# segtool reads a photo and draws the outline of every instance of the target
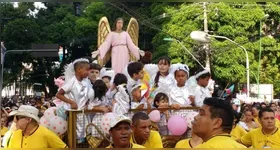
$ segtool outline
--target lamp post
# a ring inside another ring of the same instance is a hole
[[[260,70],[261,64],[260,59],[261,61],[262,46],[262,41],[261,43],[262,36],[261,38],[262,34],[262,20],[264,20],[268,18],[270,16],[267,14],[263,15],[265,16],[260,20],[260,24],[259,33],[260,31],[259,35],[260,39],[259,48],[259,53],[258,68],[258,79],[257,77],[258,81],[257,79],[258,89],[258,97],[259,99],[260,91],[259,85],[260,83]]]
[[[186,47],[182,44],[182,42],[176,39],[170,38],[165,38],[162,40],[167,41],[175,41],[179,43],[183,48],[185,50],[189,53],[198,64],[203,68],[204,68],[204,67],[197,59]]]
[[[247,97],[251,96],[249,94],[249,89],[250,91],[249,86],[250,86],[249,83],[249,78],[250,80],[249,73],[249,60],[247,51],[244,47],[232,40],[224,36],[210,35],[208,33],[201,31],[192,31],[190,35],[192,39],[196,40],[197,41],[205,43],[209,43],[210,42],[210,38],[212,37],[216,38],[225,39],[235,44],[240,47],[240,48],[244,50],[246,57],[246,64],[247,80]]]

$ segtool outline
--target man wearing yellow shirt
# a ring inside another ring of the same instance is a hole
[[[113,143],[107,147],[105,148],[144,148],[146,147],[130,142],[131,132],[131,120],[127,117],[123,115],[117,115],[111,120],[110,125],[110,129],[109,131],[112,138]]]
[[[280,131],[275,125],[275,116],[274,111],[269,108],[264,108],[259,111],[259,120],[261,124],[262,128],[258,128],[248,132],[247,134],[242,137],[239,141],[240,142],[248,147],[251,146],[254,148],[280,148]]]
[[[136,112],[132,118],[132,136],[131,140],[132,142],[137,144],[142,145],[146,148],[163,148],[163,146],[160,134],[156,131],[151,130],[151,125],[152,127],[151,121],[148,115],[143,112]]]
[[[192,128],[193,132],[203,140],[203,143],[197,146],[196,148],[246,148],[245,146],[241,144],[236,142],[235,140],[231,138],[230,133],[232,129],[232,125],[234,120],[234,115],[233,110],[230,103],[224,100],[217,98],[212,97],[214,98],[205,98],[204,103],[200,108],[199,110],[199,114],[198,115],[194,117],[194,121],[192,123]]]
[[[18,108],[20,109],[14,111],[9,114],[9,116],[14,116],[14,122],[15,120],[17,131],[13,132],[9,139],[5,145],[5,148],[66,148],[67,146],[55,133],[44,127],[40,125],[39,124],[39,116],[38,118],[39,110],[33,106],[23,105]]]
[[[175,148],[194,148],[198,146],[198,145],[202,143],[202,139],[196,135],[192,132],[191,138],[187,139],[180,140],[176,145]]]

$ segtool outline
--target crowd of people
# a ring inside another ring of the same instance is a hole
[[[210,72],[206,70],[199,70],[194,76],[190,77],[189,71],[187,66],[182,64],[176,65],[171,64],[168,58],[164,57],[159,60],[157,65],[158,71],[151,77],[147,70],[147,66],[140,62],[133,62],[129,63],[123,73],[119,73],[113,76],[103,72],[101,76],[102,68],[98,64],[92,63],[87,59],[78,59],[72,63],[74,71],[73,76],[65,76],[65,83],[59,90],[56,97],[63,102],[58,108],[58,115],[67,118],[67,111],[72,109],[85,110],[95,110],[99,112],[92,115],[78,114],[76,124],[77,144],[86,142],[85,127],[90,123],[94,123],[101,129],[101,120],[105,113],[112,112],[115,114],[107,131],[103,131],[103,134],[112,138],[111,144],[107,148],[163,148],[162,136],[168,135],[172,135],[167,126],[168,119],[173,115],[178,115],[185,119],[188,113],[195,110],[185,110],[179,108],[186,107],[198,107],[198,113],[192,122],[191,135],[182,134],[182,140],[178,141],[175,148],[243,148],[247,147],[260,148],[279,148],[280,144],[279,140],[280,132],[278,129],[280,126],[280,112],[278,103],[258,103],[248,104],[233,100],[230,101],[218,98],[211,98],[209,83],[211,76]],[[2,146],[9,148],[65,148],[68,146],[54,133],[40,124],[39,119],[47,108],[51,107],[52,102],[45,105],[41,98],[37,98],[34,102],[19,106],[10,111],[2,108],[1,121],[1,137],[3,137]],[[157,122],[158,130],[151,129],[153,122],[149,116],[150,110],[160,109],[160,121]],[[91,135],[95,137],[103,137],[92,127]],[[189,82],[189,78],[195,78],[196,84]],[[136,113],[129,110],[132,109],[144,110]],[[173,108],[163,110],[160,108]]]

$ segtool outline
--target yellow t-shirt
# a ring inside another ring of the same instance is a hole
[[[238,125],[236,125],[232,130],[230,134],[233,139],[236,140],[240,139],[241,137],[247,133],[247,131],[240,126]]]
[[[145,148],[145,147],[134,143],[130,143],[132,144],[132,148]],[[105,148],[113,148],[112,145],[110,145]]]
[[[181,140],[176,144],[175,148],[192,148],[192,146],[190,144],[190,138],[188,139]]]
[[[22,132],[22,130],[18,130],[13,133],[9,142],[9,145],[5,147],[12,148],[66,148],[67,146],[56,134],[43,126],[39,125],[39,126],[35,131],[35,132],[30,135],[26,137],[23,137]]]
[[[8,128],[4,126],[5,127],[1,128],[1,137],[5,135],[5,134],[9,129]]]
[[[265,144],[266,143],[267,143],[266,146],[268,146],[272,148],[280,148],[280,131],[278,129],[272,134],[268,135],[264,135],[262,131],[262,128],[258,128],[250,131],[245,135],[241,138],[241,142],[245,144],[246,145],[252,145],[254,149],[255,148],[263,148]]]
[[[275,118],[275,126],[278,128],[280,128],[280,121],[279,120]]]
[[[156,131],[151,130],[150,133],[150,135],[148,139],[144,144],[143,146],[146,148],[163,148],[162,140],[160,134]],[[133,134],[130,140],[132,143],[136,143],[137,142],[133,140]]]
[[[224,134],[222,135],[217,135],[211,138],[207,141],[197,146],[196,148],[246,148],[245,146],[241,144],[236,142],[236,141],[231,138],[229,134]]]

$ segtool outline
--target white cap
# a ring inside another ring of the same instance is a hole
[[[9,116],[22,116],[29,117],[34,119],[38,122],[40,122],[40,120],[38,116],[39,112],[40,111],[36,108],[32,106],[26,105],[21,105],[18,110],[13,110],[15,111],[10,112]]]
[[[130,93],[132,96],[132,92],[137,88],[140,88],[141,92],[141,97],[143,97],[146,93],[148,90],[149,89],[141,89],[142,84],[138,83],[133,85],[132,86],[129,90],[128,88],[129,95]]]
[[[118,123],[122,122],[126,122],[130,124],[131,125],[132,123],[131,119],[130,119],[127,117],[123,115],[117,115],[111,119],[110,125],[110,129],[115,127]]]

